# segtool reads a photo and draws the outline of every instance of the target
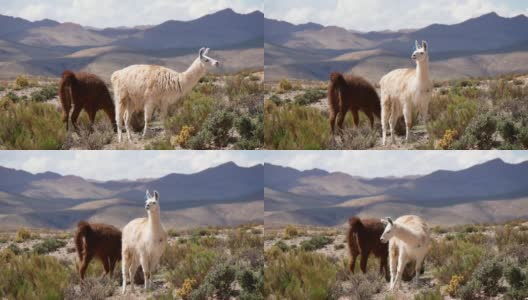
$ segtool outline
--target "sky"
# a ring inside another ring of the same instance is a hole
[[[240,166],[249,167],[266,162],[278,165],[287,166],[302,170],[317,168],[333,172],[338,171],[357,176],[367,177],[400,176],[427,174],[439,169],[450,170],[460,170],[496,158],[500,158],[509,163],[518,163],[528,160],[528,151],[358,151],[189,151],[180,151],[1,151],[0,166],[23,170],[33,173],[50,171],[64,175],[75,175],[94,180],[110,180],[148,178],[158,178],[171,173],[193,173],[231,161]]]
[[[315,22],[326,26],[331,25],[343,27],[347,29],[361,31],[373,31],[421,28],[434,23],[447,24],[453,24],[494,11],[501,16],[510,17],[522,14],[528,15],[528,1],[524,0],[436,0],[432,1],[426,0],[352,0],[265,0],[264,12],[266,17],[290,22],[296,24]]]
[[[62,22],[73,22],[86,26],[90,26],[99,28],[125,26],[148,25],[156,25],[168,20],[175,20],[188,21],[229,7],[240,13],[247,13],[257,10],[263,11],[263,0],[142,0],[42,0],[38,1],[32,0],[0,0],[0,14],[14,16],[34,21],[46,18]]]
[[[300,170],[308,170],[316,168],[332,172],[342,172],[357,176],[369,178],[392,176],[424,175],[440,169],[447,170],[461,170],[493,159],[500,158],[505,162],[518,163],[528,160],[528,151],[409,151],[396,151],[392,150],[384,151],[368,150],[364,151],[266,151],[263,155],[263,162],[284,166],[288,166]]]
[[[111,180],[148,178],[158,178],[171,173],[189,174],[194,173],[232,161],[241,166],[248,167],[263,163],[257,151],[170,151],[88,151],[0,151],[0,166],[36,173],[49,171],[64,175],[76,175],[88,179],[101,180],[99,181]]]

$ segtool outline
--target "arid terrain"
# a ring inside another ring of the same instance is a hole
[[[103,272],[102,264],[95,259],[91,263],[83,286],[80,285],[80,279],[76,269],[78,259],[73,240],[73,231],[30,230],[22,228],[14,232],[0,232],[0,260],[2,264],[0,276],[3,280],[0,286],[0,297],[7,299],[191,299],[228,299],[232,297],[258,297],[250,299],[262,299],[263,287],[263,226],[258,224],[249,224],[236,227],[202,227],[185,230],[169,230],[169,243],[158,268],[153,277],[152,289],[146,293],[142,285],[136,285],[135,293],[131,294],[129,285],[127,295],[121,295],[121,271],[120,264],[116,267],[113,278],[99,278]]]
[[[425,262],[425,272],[420,275],[418,286],[412,281],[404,281],[398,291],[392,292],[388,290],[389,283],[378,274],[378,259],[373,256],[368,260],[367,275],[360,272],[358,259],[355,273],[351,274],[348,270],[349,257],[346,239],[346,227],[289,226],[266,226],[264,247],[266,260],[265,272],[266,284],[266,295],[272,299],[282,298],[299,299],[314,297],[318,299],[339,299],[343,300],[374,299],[406,300],[411,299],[522,299],[528,295],[528,282],[523,281],[527,274],[526,247],[528,240],[528,221],[517,221],[499,225],[469,225],[433,227],[431,231],[434,242]]]
[[[345,130],[340,136],[332,137],[328,120],[327,81],[301,80],[290,80],[272,81],[265,83],[265,144],[268,149],[374,149],[379,150],[432,149],[528,149],[528,122],[525,117],[528,113],[527,99],[528,95],[528,75],[520,74],[489,78],[474,78],[434,82],[433,96],[429,106],[428,121],[426,125],[416,114],[413,118],[413,126],[410,133],[410,139],[406,144],[404,138],[405,130],[403,119],[399,120],[396,130],[395,143],[382,146],[381,141],[381,122],[376,118],[374,131],[371,129],[366,116],[360,113],[360,127],[356,129],[350,112],[345,119]],[[372,82],[379,94],[379,85],[376,81]],[[479,137],[480,132],[485,132]]]
[[[118,143],[109,119],[102,110],[97,113],[93,133],[90,129],[86,113],[82,112],[78,121],[80,128],[79,132],[72,129],[68,133],[61,119],[62,108],[57,95],[57,79],[53,78],[20,76],[15,80],[0,80],[0,102],[3,109],[0,113],[0,149],[88,149],[92,150],[149,149],[257,149],[262,147],[262,89],[264,76],[262,71],[243,71],[234,74],[218,75],[209,75],[201,80],[191,93],[171,106],[166,120],[161,120],[159,113],[155,112],[146,137],[142,138],[143,118],[142,112],[136,113],[132,123],[134,130],[131,143],[125,138],[122,143]]]

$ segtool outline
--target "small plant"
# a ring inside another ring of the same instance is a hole
[[[279,82],[278,90],[282,93],[292,90],[293,87],[291,83],[286,79],[284,79]]]
[[[186,126],[183,126],[179,134],[177,135],[172,143],[174,145],[180,145],[181,147],[185,147],[190,138],[194,133],[195,131],[194,127],[184,125]]]
[[[503,268],[501,264],[495,259],[489,260],[483,260],[482,262],[475,271],[471,279],[480,283],[483,288],[484,292],[487,296],[495,296],[499,291],[499,280],[501,279],[503,272]]]
[[[491,149],[495,144],[493,136],[496,131],[497,127],[497,121],[495,117],[490,113],[482,113],[473,118],[464,131],[464,132],[460,139],[452,146],[456,149]]]
[[[325,236],[315,236],[308,240],[301,242],[300,247],[305,251],[314,251],[318,249],[324,248],[327,245],[332,243],[333,239],[329,237]]]
[[[15,238],[15,242],[19,243],[27,240],[31,238],[31,233],[28,229],[24,228],[20,228],[17,232]]]
[[[307,91],[303,94],[298,95],[294,98],[294,102],[299,105],[307,105],[318,102],[318,101],[326,96],[326,93],[323,91],[315,89],[311,89]]]
[[[286,252],[289,250],[289,246],[283,241],[278,241],[274,246],[279,248],[281,251]]]
[[[20,75],[16,78],[15,83],[16,87],[18,87],[20,89],[24,88],[29,86],[29,82],[28,78],[22,75]]]
[[[288,225],[284,230],[284,234],[285,238],[290,239],[295,237],[298,236],[298,232],[297,228],[292,225]]]
[[[460,287],[464,281],[464,277],[463,276],[455,275],[453,275],[446,289],[446,292],[452,297],[456,297],[456,296],[458,293]]]
[[[176,294],[180,297],[185,300],[189,298],[190,295],[193,290],[197,285],[197,284],[196,280],[192,279],[186,278],[183,283],[182,287],[176,290]]]
[[[64,247],[67,243],[65,241],[52,238],[48,239],[47,239],[42,242],[37,244],[33,247],[33,251],[36,253],[41,254],[47,254],[51,252],[53,252],[60,248]]]

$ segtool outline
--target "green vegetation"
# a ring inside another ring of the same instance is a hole
[[[322,248],[329,244],[330,244],[335,240],[331,238],[326,236],[314,236],[308,240],[301,242],[300,246],[302,250],[307,251],[314,251]]]
[[[54,239],[56,238],[50,238],[52,239],[47,239],[37,244],[33,247],[33,251],[38,254],[45,254],[56,251],[56,250],[65,246],[66,242],[62,240]]]

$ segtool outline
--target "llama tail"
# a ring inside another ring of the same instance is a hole
[[[63,107],[63,121],[66,122],[68,118],[70,109],[71,109],[73,100],[72,101],[71,88],[72,84],[77,80],[74,73],[68,70],[63,72],[61,81],[59,87],[59,92],[58,90],[60,100]]]
[[[81,261],[82,259],[82,254],[86,247],[86,236],[90,234],[92,231],[92,229],[89,223],[85,221],[80,221],[77,226],[77,231],[75,237],[75,244],[79,258]]]
[[[344,82],[344,78],[342,74],[340,73],[335,72],[330,75],[330,83],[328,89],[328,101],[330,109],[335,113],[339,111],[339,104],[341,100],[340,97],[339,89],[343,82]]]

